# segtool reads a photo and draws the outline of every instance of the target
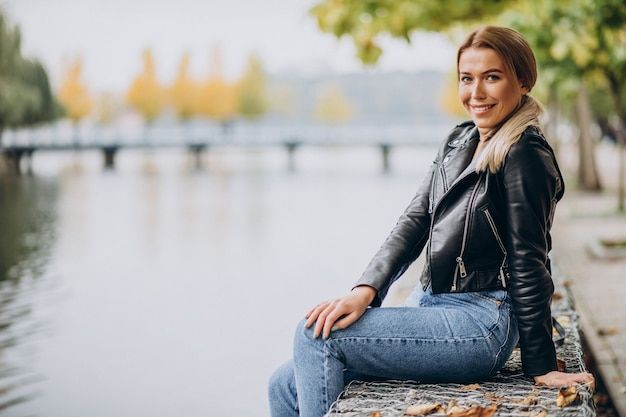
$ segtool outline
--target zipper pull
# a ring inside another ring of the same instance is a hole
[[[463,259],[460,256],[456,258],[456,262],[457,261],[459,267],[460,277],[463,278],[467,276],[467,272],[465,267]]]
[[[505,289],[507,287],[506,282],[506,277],[503,268],[500,268],[500,277],[502,284],[502,285]]]

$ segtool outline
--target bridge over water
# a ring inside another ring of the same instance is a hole
[[[32,170],[32,158],[35,153],[48,152],[63,152],[98,151],[102,153],[103,169],[114,169],[117,154],[124,150],[185,149],[193,155],[197,165],[201,165],[202,155],[212,149],[223,148],[270,148],[281,147],[286,150],[289,169],[295,169],[294,155],[297,149],[303,146],[330,147],[349,146],[374,146],[380,149],[384,171],[389,170],[389,153],[393,147],[431,145],[439,142],[450,129],[452,125],[354,126],[280,126],[263,124],[235,125],[226,129],[220,126],[171,124],[144,129],[91,127],[78,130],[60,128],[54,125],[33,129],[7,132],[3,135],[0,150],[11,172],[19,175],[27,165],[27,171]]]

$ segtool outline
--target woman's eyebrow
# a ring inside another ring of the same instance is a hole
[[[496,68],[492,68],[492,69],[487,70],[482,73],[483,74],[494,73],[492,72],[499,73],[504,73],[504,71],[500,69]]]
[[[482,72],[481,75],[485,75],[491,73],[504,73],[504,71],[500,69],[496,68],[492,68]],[[470,75],[471,73],[472,72],[464,71],[460,71],[459,74]]]

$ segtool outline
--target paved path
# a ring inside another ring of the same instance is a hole
[[[568,281],[580,319],[581,327],[597,365],[598,370],[621,417],[626,417],[626,256],[609,259],[610,252],[594,250],[599,240],[617,240],[626,241],[626,213],[617,213],[616,178],[617,153],[614,148],[600,146],[597,155],[598,167],[606,190],[601,193],[585,193],[569,187],[562,202],[558,205],[553,232],[553,256],[556,266]],[[566,172],[572,157],[564,150],[562,166]],[[626,248],[621,250],[626,253]]]

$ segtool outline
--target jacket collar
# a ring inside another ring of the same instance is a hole
[[[475,151],[478,143],[478,129],[475,125],[474,127],[461,136],[447,143],[449,148],[457,148],[455,149],[449,149],[448,154],[454,152],[455,154],[450,156],[454,158],[455,161],[446,168],[446,174],[448,178],[453,180],[451,185],[453,186],[464,178],[476,172],[476,159],[472,160]]]

